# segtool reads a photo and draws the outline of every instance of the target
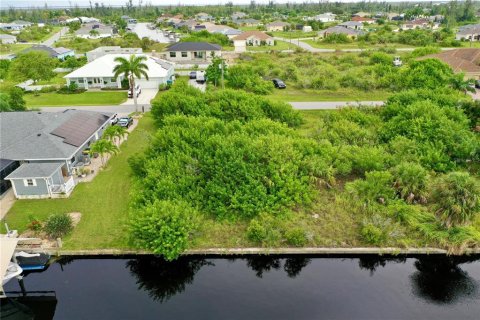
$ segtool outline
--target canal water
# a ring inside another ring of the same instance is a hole
[[[480,319],[480,256],[453,258],[440,256],[396,257],[361,256],[350,257],[270,256],[245,256],[233,258],[221,258],[197,256],[185,257],[170,263],[152,256],[114,258],[65,258],[55,262],[45,272],[28,274],[23,280],[23,285],[28,295],[40,295],[44,292],[53,292],[56,301],[51,311],[44,311],[43,319],[294,319]],[[5,286],[6,291],[20,291],[20,282],[13,280]],[[6,307],[2,303],[2,312],[5,316]]]

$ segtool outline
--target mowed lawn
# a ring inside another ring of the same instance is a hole
[[[272,94],[268,95],[267,97],[274,100],[288,102],[299,102],[322,101],[384,101],[393,93],[383,90],[373,90],[365,91],[348,88],[340,88],[336,90],[326,90],[304,89],[299,89],[295,88],[287,82],[287,89],[275,89]]]
[[[38,107],[61,106],[86,106],[90,105],[94,106],[101,105],[115,105],[123,103],[127,100],[127,93],[124,91],[101,91],[97,92],[86,92],[75,94],[62,94],[54,92],[49,93],[27,94],[23,96],[27,104],[27,107]]]
[[[125,224],[127,219],[129,202],[129,195],[132,180],[131,173],[127,160],[131,156],[137,152],[141,152],[148,144],[150,134],[154,132],[155,128],[152,118],[147,115],[141,119],[137,127],[129,136],[128,140],[123,143],[119,154],[112,157],[108,163],[107,167],[98,174],[92,182],[78,184],[69,198],[64,199],[18,200],[7,214],[6,221],[11,229],[16,229],[20,232],[25,230],[31,215],[43,222],[50,214],[57,213],[81,212],[82,217],[80,222],[70,235],[63,239],[65,249],[123,248],[128,248],[128,237]]]

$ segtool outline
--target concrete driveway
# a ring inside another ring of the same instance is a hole
[[[192,86],[202,91],[203,92],[207,91],[206,90],[206,83],[201,84],[201,83],[196,82],[196,80],[194,79],[189,79],[188,83]]]
[[[158,87],[157,89],[143,89],[142,88],[141,93],[137,98],[137,102],[140,109],[142,105],[150,105],[150,101],[154,98],[158,91]],[[132,98],[128,98],[126,102],[125,102],[120,105],[134,105],[134,99]]]

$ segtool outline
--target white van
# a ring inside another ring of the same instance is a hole
[[[139,96],[141,92],[141,89],[138,83],[137,85],[136,83],[135,88],[135,92],[137,97]],[[128,94],[128,98],[132,98],[133,96],[132,91],[133,90],[129,89]]]
[[[197,71],[196,74],[196,82],[199,83],[204,83],[206,80],[205,75],[205,71]]]

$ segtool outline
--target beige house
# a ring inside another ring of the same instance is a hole
[[[234,43],[235,52],[245,52],[247,46],[259,46],[263,45],[272,46],[274,45],[274,38],[263,32],[259,31],[246,31],[232,39]]]
[[[480,79],[480,49],[476,48],[461,48],[463,49],[458,49],[443,51],[441,53],[428,55],[417,59],[418,60],[422,60],[432,58],[436,58],[449,65],[455,73],[464,73],[466,78],[478,80]]]
[[[271,32],[274,31],[284,31],[286,27],[290,26],[289,25],[288,23],[280,21],[277,21],[270,23],[266,25],[266,30]]]

